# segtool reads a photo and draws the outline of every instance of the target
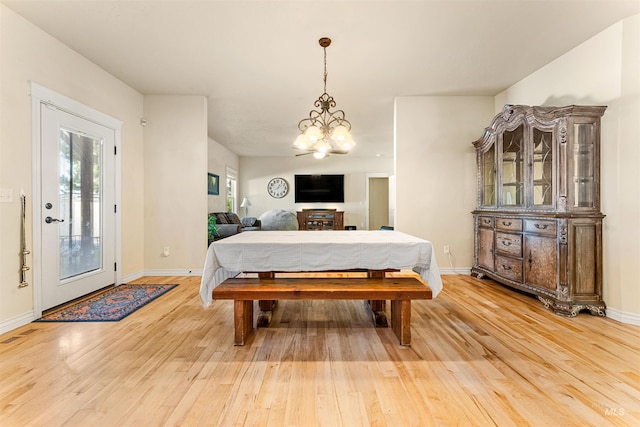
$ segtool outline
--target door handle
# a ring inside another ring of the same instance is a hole
[[[58,222],[64,222],[64,219],[60,220],[62,219],[53,218],[49,216],[45,218],[45,222],[47,223]]]

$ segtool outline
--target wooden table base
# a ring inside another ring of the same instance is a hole
[[[389,324],[385,310],[386,306],[386,300],[365,300],[365,306],[371,313],[372,318],[376,327],[386,328]],[[277,305],[277,300],[260,300],[259,305],[260,311],[257,320],[257,327],[267,327],[270,325],[273,315],[273,311]],[[385,278],[385,270],[367,270],[367,278]],[[258,275],[259,279],[275,279],[275,272],[259,272]]]

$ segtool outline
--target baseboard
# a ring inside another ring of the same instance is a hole
[[[607,306],[606,311],[606,315],[607,317],[622,323],[633,325],[640,326],[640,314],[636,313],[627,313]]]
[[[190,270],[184,269],[176,269],[174,270],[144,270],[144,276],[201,276],[204,271],[201,269],[194,269]]]
[[[453,268],[449,267],[445,268],[439,267],[439,271],[441,275],[449,275],[453,274],[470,275],[471,273],[471,268],[469,267],[459,267]]]
[[[127,283],[146,276],[201,276],[203,271],[202,269],[193,270],[183,269],[174,269],[170,270],[146,270],[130,274],[122,278],[121,283]]]
[[[35,320],[33,311],[30,311],[6,320],[5,320],[0,323],[0,334],[4,334],[20,327],[30,323]]]
[[[127,283],[134,280],[138,279],[144,276],[144,272],[139,272],[135,273],[122,277],[121,282],[122,283]]]

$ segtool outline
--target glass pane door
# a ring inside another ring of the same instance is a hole
[[[524,149],[523,145],[524,133],[523,124],[512,131],[506,131],[503,133],[502,150],[502,206],[524,206]]]
[[[488,151],[482,155],[482,166],[483,181],[482,196],[483,198],[482,205],[487,206],[496,206],[496,177],[495,154],[495,145],[492,144]]]
[[[553,204],[552,198],[553,168],[552,132],[545,132],[535,128],[533,130],[533,162],[532,166],[533,192],[533,205],[544,205],[548,206]]]
[[[594,202],[595,180],[594,175],[595,137],[593,124],[574,124],[574,136],[575,140],[574,149],[574,177],[573,175],[575,197],[574,204],[575,207],[594,207]]]
[[[60,227],[59,236],[60,242],[60,279],[62,280],[102,268],[102,223],[101,218],[102,172],[101,164],[103,145],[101,140],[73,132],[72,130],[61,128],[59,145],[60,179],[59,185]]]
[[[98,290],[114,283],[117,275],[115,233],[116,220],[115,197],[116,184],[115,163],[115,139],[117,135],[114,130],[52,106],[42,104],[40,109],[42,120],[41,124],[40,209],[41,245],[42,309],[45,310]]]

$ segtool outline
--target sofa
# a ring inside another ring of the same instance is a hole
[[[241,232],[261,230],[261,221],[254,217],[244,217],[240,218],[236,213],[230,212],[216,212],[208,214],[210,217],[214,217],[216,220],[216,226],[218,230],[214,240],[218,240]]]

